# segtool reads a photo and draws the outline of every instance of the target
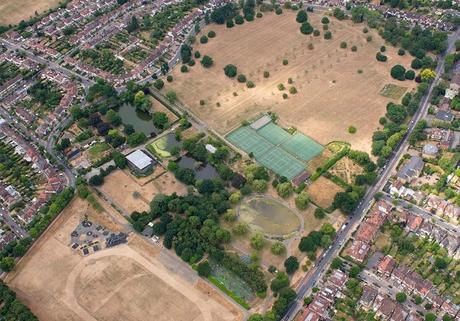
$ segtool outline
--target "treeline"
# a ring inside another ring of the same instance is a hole
[[[58,194],[54,196],[48,204],[39,211],[39,212],[29,224],[27,228],[32,238],[37,238],[48,226],[52,221],[69,203],[72,199],[74,194],[74,189],[69,187]]]
[[[1,306],[0,311],[0,319],[7,321],[38,321],[38,318],[33,314],[29,308],[18,299],[16,297],[16,293],[10,289],[4,282],[0,282],[0,302]]]
[[[389,103],[387,106],[387,114],[379,120],[380,124],[384,126],[382,130],[375,131],[372,138],[372,154],[379,157],[376,163],[380,166],[383,166],[389,158],[395,148],[403,138],[407,131],[407,125],[405,124],[407,117],[415,114],[419,107],[422,98],[428,89],[428,84],[424,82],[419,84],[415,93],[406,93],[400,104]]]

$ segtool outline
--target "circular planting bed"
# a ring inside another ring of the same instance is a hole
[[[256,196],[243,200],[239,208],[238,215],[240,220],[247,223],[253,229],[271,236],[285,236],[297,231],[300,229],[301,223],[299,218],[294,211],[275,199],[263,196]]]

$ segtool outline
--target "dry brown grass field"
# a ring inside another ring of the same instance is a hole
[[[58,6],[60,0],[2,0],[0,3],[0,25],[18,24],[22,20],[28,20],[31,16],[35,16],[35,12],[40,14],[51,8]]]
[[[175,192],[180,195],[186,194],[186,188],[183,184],[176,180],[173,174],[169,172],[166,172],[160,176],[144,184],[142,184],[133,176],[121,170],[117,170],[105,177],[104,184],[98,188],[102,193],[111,198],[115,202],[117,206],[120,206],[128,212],[138,211],[141,212],[149,209],[149,205],[154,196],[161,193],[164,194],[171,194]]]
[[[229,29],[222,25],[210,24],[196,38],[213,29],[218,35],[205,44],[194,43],[194,49],[213,58],[214,66],[206,70],[199,62],[186,73],[180,73],[180,65],[173,70],[174,82],[166,84],[166,91],[171,88],[177,92],[179,99],[195,113],[220,133],[225,134],[245,120],[263,111],[275,111],[283,122],[298,129],[323,144],[336,140],[351,142],[353,149],[370,151],[372,132],[379,126],[378,119],[385,114],[385,106],[391,100],[380,95],[381,89],[388,83],[399,83],[390,77],[390,69],[395,64],[400,63],[408,67],[410,63],[410,57],[397,55],[395,48],[387,46],[388,61],[384,63],[378,62],[375,56],[383,42],[376,32],[362,33],[363,24],[354,25],[351,21],[339,21],[330,17],[331,40],[324,40],[320,21],[321,15],[309,14],[309,20],[313,26],[321,31],[320,37],[301,35],[294,12],[285,11],[280,17],[268,12],[263,18]],[[255,83],[256,87],[251,89],[224,75],[223,69],[226,64],[234,64],[247,78]],[[298,92],[295,96],[287,93],[290,86],[295,86]],[[347,130],[351,124],[357,128],[357,134],[349,134]],[[347,41],[348,48],[340,49],[341,41]],[[282,82],[287,89],[280,92],[277,87]],[[263,78],[263,71],[270,71],[270,78]],[[369,34],[373,37],[372,43],[365,40]],[[350,51],[353,45],[357,45],[357,52]],[[288,99],[283,99],[283,91],[289,95]],[[315,47],[311,50],[307,49],[310,42]],[[288,59],[288,65],[282,65],[283,59]],[[287,84],[290,77],[293,81],[292,85]],[[412,86],[407,80],[403,86]],[[204,100],[205,104],[200,106],[200,100]]]
[[[99,251],[84,258],[70,248],[70,233],[86,213],[92,221],[102,223],[116,215],[123,220],[115,211],[98,213],[91,209],[86,202],[76,198],[37,242],[5,280],[8,284],[42,321],[99,321],[112,320],[127,321],[148,320],[171,321],[236,321],[242,318],[241,311],[196,276],[191,270],[186,278],[182,277],[189,268],[184,262],[177,262],[173,272],[165,260],[163,250],[134,234],[130,234],[128,243]],[[123,230],[124,226],[118,225],[118,230]]]
[[[307,191],[312,201],[320,206],[325,209],[332,205],[333,200],[335,195],[339,192],[343,192],[343,188],[339,186],[330,180],[322,176],[321,176],[307,187]]]
[[[329,171],[331,173],[339,177],[345,182],[349,184],[354,184],[357,175],[363,174],[364,170],[362,167],[355,163],[350,159],[348,157],[344,157],[337,162]]]

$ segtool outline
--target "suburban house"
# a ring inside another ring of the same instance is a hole
[[[404,183],[409,183],[415,178],[419,177],[423,169],[424,165],[423,159],[420,157],[416,156],[412,156],[409,162],[400,169],[396,175],[399,180]]]

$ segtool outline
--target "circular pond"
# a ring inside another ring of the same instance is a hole
[[[290,234],[299,230],[301,225],[300,219],[293,210],[276,200],[265,196],[256,196],[250,198],[244,199],[240,205],[238,214],[240,220],[247,223],[250,227],[263,233],[274,236],[282,236]]]

